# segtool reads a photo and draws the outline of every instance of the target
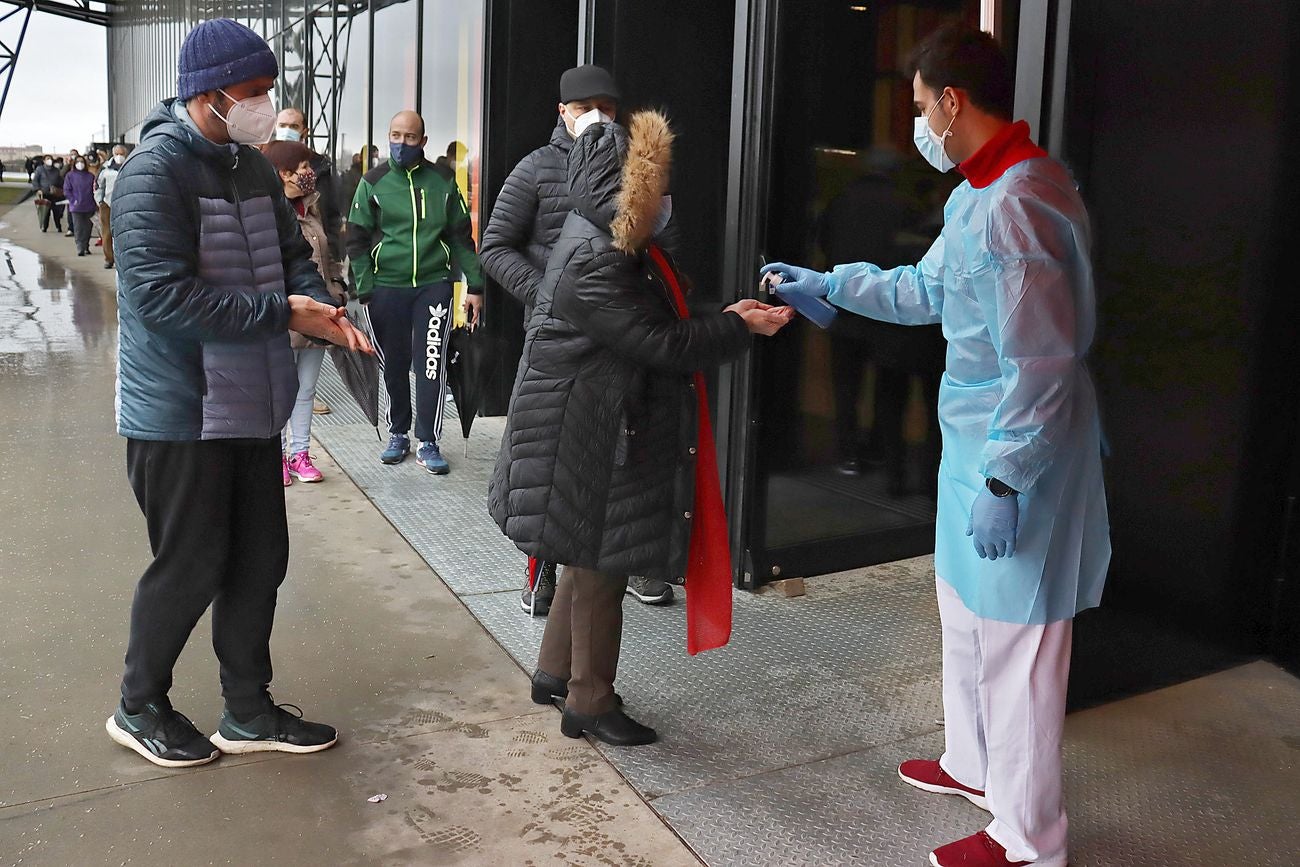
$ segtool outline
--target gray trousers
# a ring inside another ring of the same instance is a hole
[[[70,212],[70,219],[77,251],[80,254],[88,254],[91,234],[93,213],[86,213]]]
[[[622,604],[627,584],[627,576],[611,576],[592,570],[565,566],[558,580],[556,593],[550,609],[539,655],[538,668],[545,673],[568,681],[567,708],[581,714],[598,715],[616,708],[614,686],[621,644]]]

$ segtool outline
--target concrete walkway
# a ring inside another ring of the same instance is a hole
[[[116,311],[111,276],[98,256],[77,258],[69,238],[35,230],[28,205],[0,217],[0,434],[6,473],[0,488],[0,616],[0,865],[201,864],[632,865],[650,867],[701,863],[590,744],[560,737],[557,712],[529,703],[524,674],[340,470],[323,455],[324,484],[295,486],[287,493],[294,555],[281,596],[275,636],[276,696],[341,729],[341,745],[318,756],[267,755],[222,761],[192,771],[164,771],[109,741],[102,728],[116,701],[131,593],[149,556],[144,524],[125,479],[125,445],[112,428]],[[221,705],[206,619],[180,661],[172,701],[204,730],[214,727]]]

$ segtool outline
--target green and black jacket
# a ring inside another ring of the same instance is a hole
[[[390,159],[367,173],[359,183],[348,214],[347,247],[358,297],[365,300],[376,287],[416,287],[455,279],[463,273],[470,294],[481,294],[485,282],[475,248],[470,215],[455,181],[425,159],[408,171]]]

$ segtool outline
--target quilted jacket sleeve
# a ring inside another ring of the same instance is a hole
[[[535,305],[538,291],[544,274],[531,264],[524,252],[530,239],[539,203],[537,191],[536,168],[531,158],[524,158],[511,173],[496,200],[491,217],[483,234],[480,259],[487,274],[499,283],[515,298],[527,307]]]
[[[711,313],[683,320],[676,317],[656,288],[641,287],[641,272],[634,260],[617,251],[595,255],[588,242],[575,250],[556,289],[552,310],[597,342],[645,367],[687,372],[711,367],[741,355],[749,345],[749,332],[741,317],[733,313]]]
[[[159,149],[135,154],[119,173],[114,189],[112,218],[120,295],[135,310],[149,330],[172,337],[208,341],[262,341],[287,330],[289,311],[286,297],[277,293],[230,292],[205,284],[198,276],[198,228],[194,203],[183,193],[190,185],[171,173],[166,152]]]

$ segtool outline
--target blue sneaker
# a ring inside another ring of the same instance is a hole
[[[410,449],[409,437],[402,434],[391,434],[387,446],[380,456],[381,462],[385,464],[399,464],[405,459]]]
[[[440,475],[449,474],[449,463],[442,457],[437,442],[426,441],[421,443],[417,453],[417,461],[431,474]]]

